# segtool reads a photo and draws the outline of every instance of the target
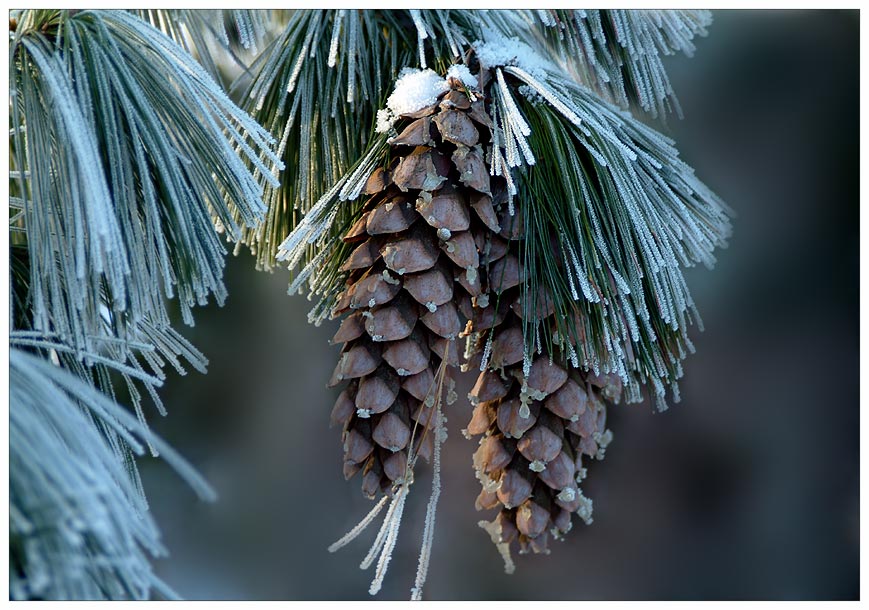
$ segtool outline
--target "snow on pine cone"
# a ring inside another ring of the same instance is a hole
[[[482,98],[454,79],[448,79],[449,89],[439,96],[438,103],[398,118],[398,135],[390,140],[393,161],[388,168],[377,168],[367,181],[364,193],[370,196],[356,222],[343,238],[355,247],[341,269],[349,275],[332,311],[332,317],[346,315],[332,342],[345,344],[329,386],[349,381],[333,408],[331,423],[343,425],[344,473],[348,479],[361,470],[363,494],[372,498],[380,491],[392,493],[394,485],[409,482],[416,455],[431,459],[435,404],[445,392],[447,404],[456,399],[448,369],[459,364],[456,341],[464,325],[457,307],[458,294],[479,296],[479,255],[474,236],[480,228],[495,222],[488,169],[484,162],[483,146],[489,141],[492,123],[485,111]]]
[[[510,217],[501,206],[499,235],[491,235],[485,247],[488,254],[482,270],[482,286],[490,292],[484,297],[460,301],[460,308],[471,320],[467,331],[472,359],[467,368],[483,369],[468,397],[475,409],[465,435],[483,435],[473,461],[482,490],[476,501],[477,510],[501,508],[494,521],[480,521],[504,557],[508,571],[512,571],[509,547],[517,540],[520,552],[548,553],[548,536],[560,539],[571,527],[571,514],[576,513],[587,523],[591,523],[592,502],[582,494],[579,484],[586,474],[582,457],[601,459],[612,435],[606,428],[606,403],[620,400],[622,382],[616,375],[597,375],[559,364],[547,354],[536,353],[528,369],[524,369],[523,316],[530,316],[544,324],[554,324],[553,299],[541,292],[530,307],[522,307],[520,286],[525,282],[524,271],[517,255],[522,223],[520,208]],[[582,336],[561,339],[581,349]]]

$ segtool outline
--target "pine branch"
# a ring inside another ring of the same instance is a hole
[[[713,249],[724,246],[730,233],[729,208],[694,176],[693,170],[680,160],[671,140],[610,105],[574,81],[558,75],[558,68],[518,40],[496,38],[475,47],[481,62],[497,71],[499,86],[493,87],[497,121],[503,137],[503,173],[515,166],[518,198],[532,204],[523,206],[523,263],[530,279],[523,286],[523,305],[526,315],[550,303],[538,303],[539,294],[551,295],[559,328],[553,336],[529,315],[523,316],[527,363],[544,342],[550,355],[554,344],[561,344],[563,359],[587,370],[618,374],[626,385],[628,401],[640,400],[640,386],[651,382],[661,406],[667,385],[679,396],[675,382],[681,375],[681,361],[693,348],[687,334],[688,325],[701,323],[680,268],[697,264],[714,265]],[[584,353],[574,354],[570,344],[581,338]],[[492,150],[493,163],[502,156],[498,150]]]
[[[11,290],[12,294],[12,329],[10,343],[17,346],[37,349],[108,396],[115,397],[117,385],[120,381],[141,424],[147,428],[143,399],[147,397],[162,416],[168,414],[156,389],[166,377],[163,369],[168,364],[183,376],[188,365],[201,373],[206,373],[207,358],[171,326],[153,324],[147,314],[134,326],[124,326],[122,321],[113,320],[106,296],[102,295],[100,309],[103,333],[89,338],[99,347],[96,353],[83,353],[55,333],[34,330],[31,306],[30,273],[29,255],[25,247],[13,247],[12,252]],[[152,455],[157,455],[152,447]]]
[[[16,68],[11,90],[13,123],[21,127],[12,137],[18,178],[15,183],[23,212],[22,223],[29,255],[33,329],[56,335],[74,350],[96,351],[103,336],[142,341],[148,326],[162,330],[170,327],[165,298],[178,295],[184,321],[192,323],[192,306],[205,303],[212,294],[221,302],[226,294],[221,280],[225,250],[213,228],[216,222],[231,240],[240,237],[240,228],[230,213],[230,204],[244,224],[255,225],[263,215],[262,180],[272,180],[270,168],[259,162],[260,155],[280,164],[270,151],[271,137],[228,99],[216,83],[176,45],[135,17],[116,11],[82,12],[60,21],[54,41],[37,31],[18,28],[12,48]],[[254,160],[259,171],[250,172],[242,162],[243,158]]]
[[[280,165],[270,135],[230,101],[219,85],[180,47],[137,17],[118,11],[19,11],[11,43],[10,230],[12,249],[11,417],[12,595],[18,598],[147,598],[155,591],[162,596],[175,596],[152,572],[148,558],[163,554],[158,531],[149,516],[134,458],[149,448],[152,455],[162,455],[207,500],[214,494],[190,466],[148,430],[141,397],[149,395],[161,413],[166,414],[157,393],[167,364],[183,374],[188,364],[203,372],[208,361],[171,326],[167,299],[177,295],[184,320],[192,325],[192,306],[226,296],[222,280],[225,251],[216,228],[230,240],[240,238],[240,223],[253,226],[263,217],[262,185]],[[114,386],[120,378],[126,384],[135,416],[116,403]]]
[[[573,512],[590,525],[593,505],[578,486],[587,474],[582,459],[602,459],[614,435],[606,426],[608,407],[622,399],[638,402],[646,385],[663,409],[668,386],[677,402],[681,362],[692,350],[688,326],[701,324],[681,269],[700,263],[711,267],[730,234],[730,210],[679,158],[673,142],[604,98],[661,113],[675,103],[659,55],[690,48],[690,39],[702,30],[702,13],[613,11],[582,13],[539,11],[491,11],[467,17],[463,36],[472,42],[460,57],[443,55],[429,63],[423,42],[429,36],[423,13],[409,12],[418,36],[418,63],[436,68],[402,71],[376,117],[375,133],[390,137],[372,141],[351,170],[336,171],[320,198],[300,211],[276,258],[299,271],[289,289],[321,297],[308,317],[314,322],[347,314],[333,340],[345,344],[329,385],[348,382],[332,409],[332,423],[343,424],[345,478],[361,472],[363,493],[373,499],[380,489],[393,499],[362,569],[379,561],[370,594],[379,591],[397,536],[409,479],[395,463],[411,464],[414,428],[424,410],[416,405],[434,383],[433,363],[459,364],[456,337],[467,337],[462,370],[478,369],[481,373],[469,397],[475,409],[465,435],[484,435],[473,461],[483,489],[476,503],[477,509],[501,508],[495,521],[483,523],[512,572],[509,544],[517,539],[520,551],[548,552],[547,541],[569,531]],[[419,598],[427,570],[438,485],[437,468],[413,598]],[[387,503],[384,498],[360,524],[329,549],[336,550],[357,536]],[[313,117],[340,93],[327,87],[325,96],[307,101]],[[307,47],[303,45],[296,66],[301,73]],[[443,347],[425,328],[452,342]],[[572,45],[576,62],[562,53]],[[342,32],[337,16],[332,32]]]
[[[304,265],[293,279],[288,290],[288,294],[301,293],[307,283],[310,298],[318,294],[320,298],[309,314],[309,321],[319,325],[329,314],[347,273],[340,269],[354,248],[340,239],[359,218],[363,207],[356,201],[362,193],[369,177],[376,168],[385,166],[389,160],[386,134],[375,134],[368,150],[332,188],[324,194],[280,245],[276,260],[286,262],[292,271],[304,261]]]
[[[524,202],[524,216],[515,220],[530,238],[523,240],[521,257],[530,279],[522,286],[522,302],[526,313],[554,307],[558,324],[555,332],[534,322],[535,315],[523,316],[527,369],[535,352],[553,353],[558,345],[563,361],[598,374],[617,374],[625,384],[627,401],[641,400],[641,386],[650,383],[662,409],[665,390],[669,386],[678,400],[677,379],[682,375],[681,362],[693,349],[687,327],[701,323],[680,269],[699,263],[712,267],[715,248],[724,247],[730,232],[729,208],[694,176],[693,170],[679,159],[673,142],[560,73],[557,64],[543,57],[518,38],[504,38],[490,27],[484,31],[488,38],[473,45],[484,72],[491,70],[489,93],[496,126],[489,154],[491,175],[507,179],[508,194]],[[284,241],[280,258],[292,267],[307,261],[290,290],[295,293],[308,280],[315,294],[324,295],[310,315],[315,322],[325,318],[345,276],[336,270],[350,252],[330,225],[338,209],[337,187],[318,202],[312,218],[308,218]],[[343,232],[359,218],[361,206],[341,206],[350,213],[339,229]],[[537,303],[541,293],[554,303]],[[583,346],[580,354],[573,351],[576,344]]]

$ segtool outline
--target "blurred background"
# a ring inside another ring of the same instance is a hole
[[[855,599],[859,596],[858,199],[859,15],[857,11],[717,11],[708,39],[699,39],[696,58],[673,57],[667,64],[686,117],[662,128],[676,139],[683,157],[738,213],[730,249],[721,251],[716,271],[692,270],[687,276],[707,329],[692,336],[699,352],[687,360],[682,402],[659,414],[649,404],[618,406],[609,412],[615,439],[603,462],[591,464],[584,490],[594,501],[594,525],[576,524],[564,543],[553,543],[551,556],[519,556],[515,575],[504,575],[501,558],[476,521],[492,517],[473,509],[479,488],[470,463],[476,443],[460,436],[471,411],[461,399],[447,413],[450,436],[445,447],[443,489],[426,596],[430,599]],[[365,599],[372,574],[358,569],[378,526],[334,556],[325,549],[370,510],[356,479],[347,484],[341,474],[340,430],[327,428],[335,392],[325,388],[339,351],[327,344],[336,326],[312,327],[305,322],[310,302],[286,295],[287,274],[258,274],[248,254],[228,260],[229,303],[201,309],[187,335],[211,360],[209,374],[170,378],[163,393],[170,417],[151,420],[155,429],[191,460],[219,490],[220,502],[203,505],[159,460],[142,461],[145,488],[172,557],[157,563],[160,575],[187,599]],[[430,480],[427,472],[414,487],[381,599],[407,599],[414,577]]]

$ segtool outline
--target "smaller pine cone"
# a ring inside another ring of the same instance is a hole
[[[517,253],[523,227],[520,208],[511,216],[503,203],[497,207],[499,232],[485,235],[482,294],[461,304],[471,322],[466,330],[469,341],[470,365],[482,370],[469,396],[474,411],[465,433],[469,436],[482,436],[473,463],[483,489],[475,502],[478,510],[500,509],[492,522],[481,522],[503,553],[515,540],[521,552],[548,553],[549,536],[560,539],[571,529],[571,515],[576,512],[587,524],[592,522],[592,501],[583,495],[579,485],[586,475],[583,459],[601,459],[613,435],[606,428],[606,403],[620,400],[621,382],[616,375],[597,375],[570,368],[569,363],[563,365],[539,349],[528,367],[524,360],[523,317],[530,317],[532,323],[554,324],[552,297],[540,292],[531,307],[523,307],[520,289],[526,278]],[[565,338],[575,345],[581,344],[581,337]]]

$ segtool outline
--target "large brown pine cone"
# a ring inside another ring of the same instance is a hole
[[[363,493],[372,498],[380,490],[390,493],[394,484],[409,478],[417,454],[429,459],[432,450],[434,405],[444,393],[448,403],[455,399],[448,368],[458,364],[456,340],[465,325],[456,306],[459,293],[469,298],[480,294],[479,255],[474,235],[495,221],[488,170],[483,159],[483,147],[490,139],[492,125],[479,95],[450,79],[451,88],[440,97],[437,104],[400,118],[398,135],[390,140],[393,163],[372,173],[364,191],[369,197],[361,216],[343,239],[355,246],[342,268],[349,276],[332,312],[333,317],[346,315],[332,342],[345,344],[329,386],[349,381],[333,408],[332,423],[344,426],[344,474],[348,479],[361,470]]]

